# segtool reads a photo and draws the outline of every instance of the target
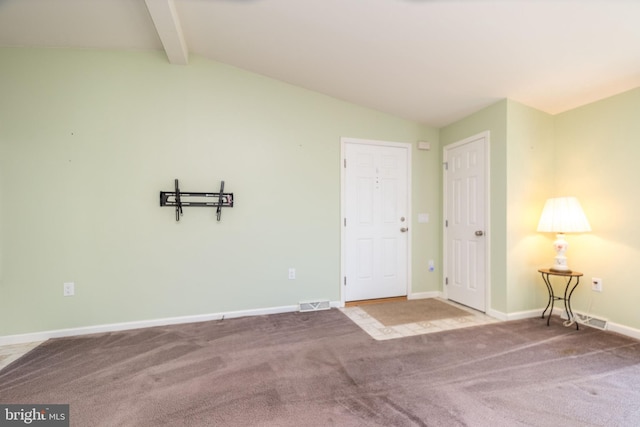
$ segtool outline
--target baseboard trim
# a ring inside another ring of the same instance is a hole
[[[436,291],[431,291],[427,292],[418,292],[407,295],[407,299],[410,300],[418,299],[433,298],[442,297],[442,292]]]
[[[640,329],[633,328],[612,322],[608,321],[607,330],[613,332],[640,340]]]
[[[201,322],[233,318],[274,314],[298,311],[299,305],[294,305],[255,309],[186,316],[139,321],[117,323],[75,328],[53,330],[22,334],[0,336],[0,346],[42,341],[53,338],[57,338],[136,329],[151,327]],[[490,308],[486,313],[487,315],[503,321],[514,320],[537,317],[541,315],[542,309],[524,311],[507,314]],[[606,330],[640,340],[640,329],[630,327],[609,321]],[[442,297],[442,292],[428,292],[414,293],[408,296],[408,299],[416,299]],[[331,301],[329,305],[333,308],[342,307],[341,301]]]
[[[244,310],[197,315],[184,316],[137,321],[107,324],[83,327],[53,330],[22,334],[0,336],[0,346],[42,341],[53,338],[57,338],[127,330],[189,323],[193,323],[250,316],[255,316],[284,313],[289,312],[294,312],[299,310],[299,304],[293,305],[256,309]],[[331,301],[329,305],[333,308],[341,306],[339,301]]]
[[[496,319],[503,321],[517,320],[536,317],[539,316],[540,311],[536,310],[532,310],[510,313],[505,313],[491,308],[486,311],[485,314]]]
[[[632,338],[640,340],[640,329],[638,329],[615,323],[607,320],[606,330],[620,334]],[[541,308],[537,310],[532,310],[508,314],[500,313],[500,317],[489,314],[502,320],[516,320],[528,318],[541,317],[542,311],[545,309]],[[563,310],[559,309],[556,307],[553,315],[561,318],[562,319],[566,319],[566,315]],[[576,311],[575,314],[582,314],[584,313]],[[590,326],[588,325],[580,324],[583,326]],[[504,315],[504,319],[500,318]]]
[[[485,311],[486,315],[502,321],[504,321],[509,320],[508,315],[502,312],[490,308]]]
[[[507,314],[506,316],[506,320],[518,320],[537,317],[540,317],[542,311],[537,309],[535,310],[529,310],[511,313]]]

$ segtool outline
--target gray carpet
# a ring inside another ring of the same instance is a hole
[[[508,322],[387,341],[375,341],[336,309],[313,313],[290,313],[129,331],[47,341],[0,372],[0,403],[70,403],[71,426],[449,426],[640,426],[640,341],[586,327],[578,330],[562,327],[560,318],[553,318],[550,327],[540,318]]]

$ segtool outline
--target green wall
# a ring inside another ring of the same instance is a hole
[[[68,328],[295,305],[301,300],[340,299],[340,137],[349,137],[412,143],[412,293],[441,292],[442,147],[487,130],[490,134],[490,179],[491,311],[510,316],[543,308],[547,294],[536,271],[553,259],[552,236],[534,231],[546,197],[574,194],[581,200],[594,232],[570,237],[569,263],[586,275],[574,298],[574,308],[640,330],[640,288],[635,284],[640,237],[634,214],[640,207],[636,194],[640,99],[640,88],[553,117],[511,100],[503,100],[440,130],[427,127],[195,56],[188,66],[170,66],[162,53],[50,49],[0,49],[0,336]],[[236,197],[236,207],[224,210],[221,223],[215,221],[214,209],[186,208],[182,221],[175,223],[173,209],[158,207],[158,192],[173,190],[173,178],[180,178],[182,191],[217,191],[221,179]],[[62,282],[75,281],[76,297],[62,297]],[[590,277],[604,278],[604,293],[590,291]],[[431,151],[416,150],[417,140],[431,141]],[[430,213],[430,223],[417,224],[417,213]],[[297,268],[297,280],[287,280],[287,268]],[[427,272],[428,259],[435,259],[436,273]]]
[[[545,286],[537,270],[550,264],[555,254],[549,237],[535,231],[546,199],[554,195],[554,185],[555,169],[554,165],[555,147],[553,116],[516,102],[509,100],[507,104],[507,135],[506,154],[507,160],[506,213],[506,244],[507,260],[506,265],[507,313],[512,314],[545,306],[548,300]]]
[[[439,291],[439,273],[427,273],[427,259],[440,263],[439,210],[440,182],[439,131],[192,55],[189,66],[168,65],[163,53],[51,49],[0,49],[0,238],[0,336],[113,323],[295,305],[301,300],[340,299],[340,137],[350,137],[413,143],[412,292]],[[173,191],[173,179],[179,177],[182,191],[218,191],[220,179],[236,197],[235,208],[223,210],[222,222],[216,222],[213,209],[185,208],[182,220],[176,224],[173,208],[159,207],[159,191]],[[62,297],[62,283],[75,281],[76,296]],[[430,224],[416,224],[417,212],[431,213]],[[432,151],[417,151],[415,141],[430,140]],[[296,267],[298,280],[287,280],[287,268]]]
[[[557,145],[556,160],[557,194],[562,195],[575,195],[580,201],[591,224],[592,233],[567,236],[570,247],[567,254],[571,267],[585,274],[585,283],[576,290],[575,303],[576,308],[619,324],[640,330],[640,286],[637,281],[640,275],[640,229],[637,216],[640,211],[640,199],[638,195],[640,147],[640,88],[557,115],[555,120]],[[603,293],[597,293],[590,290],[591,277],[603,278]]]

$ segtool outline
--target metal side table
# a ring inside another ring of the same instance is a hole
[[[578,323],[575,318],[571,308],[571,297],[575,289],[578,285],[583,273],[572,271],[565,272],[555,271],[548,269],[539,269],[538,272],[540,272],[549,292],[549,298],[547,306],[543,312],[541,318],[545,318],[545,314],[549,309],[549,315],[547,319],[547,325],[548,327],[554,306],[554,301],[564,301],[565,311],[569,321],[575,321],[576,329],[580,329]],[[568,278],[563,297],[555,296],[550,280],[550,276],[558,276]]]

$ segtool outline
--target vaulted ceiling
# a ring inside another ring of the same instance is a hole
[[[0,47],[57,47],[138,50],[165,50],[169,66],[189,66],[189,55],[198,55],[391,114],[436,127],[446,125],[505,97],[553,114],[640,86],[640,1],[636,0],[0,0]]]

